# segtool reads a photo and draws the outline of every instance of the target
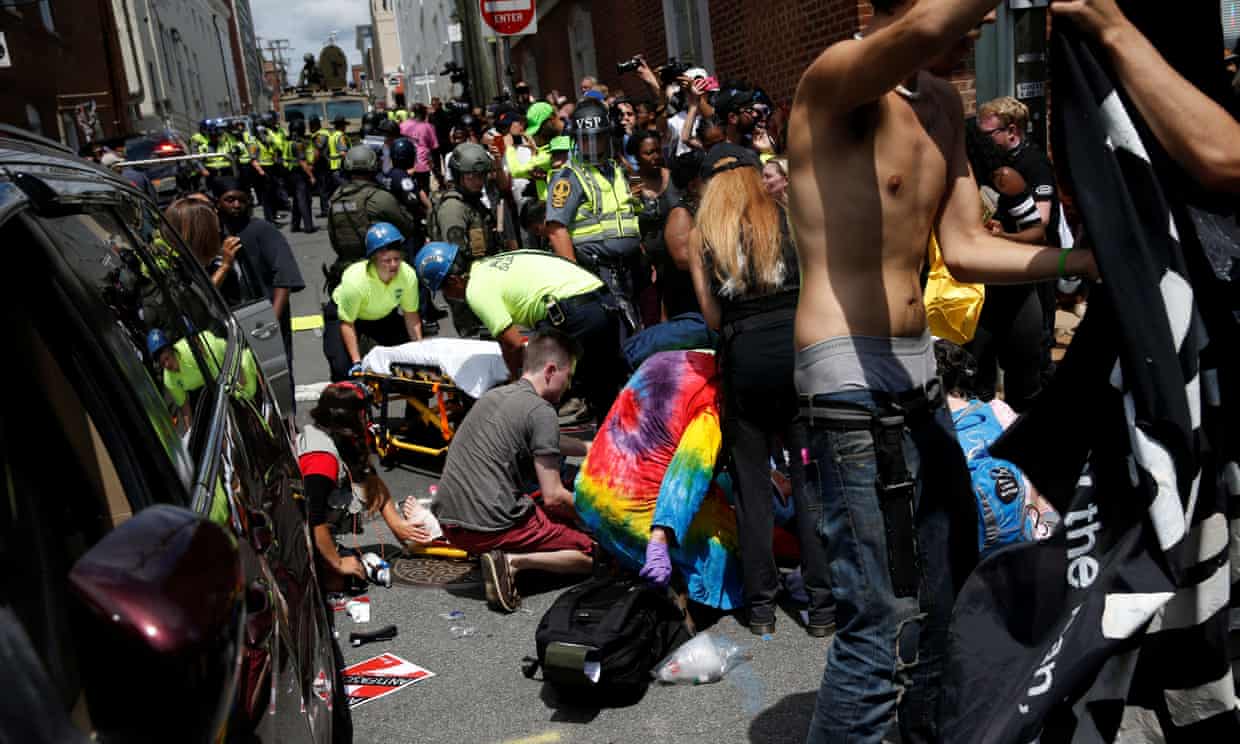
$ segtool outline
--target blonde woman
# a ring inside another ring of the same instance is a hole
[[[833,602],[826,576],[825,552],[806,501],[801,459],[802,435],[794,423],[798,408],[793,378],[794,360],[793,326],[800,281],[796,254],[785,211],[766,191],[756,153],[727,142],[710,149],[701,169],[706,183],[690,243],[690,269],[697,298],[708,324],[721,333],[719,364],[722,374],[724,456],[729,459],[733,480],[749,630],[760,635],[774,632],[775,600],[779,577],[774,560],[772,541],[774,517],[769,465],[771,457],[785,451],[795,454],[790,461],[805,584],[810,597],[808,632],[824,637],[834,624]]]

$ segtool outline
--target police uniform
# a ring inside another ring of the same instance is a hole
[[[518,250],[476,260],[469,270],[466,299],[470,309],[493,336],[497,337],[511,326],[530,329],[553,327],[577,340],[582,346],[583,354],[576,367],[575,380],[597,417],[605,416],[623,383],[626,364],[620,357],[620,340],[617,308],[611,293],[596,275],[566,259],[543,251]]]
[[[332,382],[346,379],[352,362],[340,334],[340,323],[345,322],[353,324],[359,338],[359,351],[364,355],[362,336],[381,346],[394,346],[411,341],[402,314],[419,312],[419,282],[415,271],[408,263],[402,262],[396,276],[387,285],[380,279],[372,261],[362,260],[348,266],[343,273],[339,285],[332,290],[331,301],[324,307],[324,322],[323,349],[331,370]]]
[[[436,195],[433,202],[427,233],[430,240],[452,243],[458,246],[468,263],[498,253],[501,248],[494,213],[482,202],[482,193],[474,194],[463,193],[458,187]],[[454,328],[461,337],[477,337],[484,326],[465,302],[449,299],[448,303],[453,319]]]
[[[308,133],[315,152],[314,171],[316,179],[316,186],[319,199],[319,217],[328,217],[328,202],[337,185],[335,178],[330,169],[329,144],[331,130],[321,125],[318,129]]]
[[[393,168],[384,174],[382,180],[383,184],[401,207],[409,214],[414,226],[412,233],[406,235],[406,251],[412,256],[425,242],[426,238],[423,220],[425,209],[421,199],[422,191],[418,182],[408,172]]]
[[[312,144],[304,138],[294,136],[287,140],[284,148],[283,157],[287,170],[287,189],[291,204],[290,228],[292,232],[305,232],[310,233],[315,231],[312,202],[310,196],[310,177],[303,168],[303,164],[313,166],[315,156]]]
[[[546,222],[562,224],[567,228],[579,263],[599,275],[617,298],[631,332],[641,328],[636,303],[634,273],[640,262],[640,230],[636,207],[629,188],[627,174],[615,161],[609,161],[601,168],[576,160],[571,160],[550,179],[546,216]]]
[[[265,134],[263,139],[255,135],[250,144],[251,162],[262,168],[263,172],[260,176],[256,168],[254,171],[255,187],[260,194],[260,201],[263,210],[264,220],[275,223],[277,215],[277,206],[279,201],[277,184],[275,183],[274,170],[276,162],[276,153],[269,134]]]
[[[232,162],[228,155],[231,151],[231,138],[225,133],[220,133],[215,142],[211,142],[210,138],[205,138],[199,144],[197,154],[220,153],[206,158],[202,162],[208,173],[206,187],[209,191],[213,189],[215,180],[221,176],[232,176]]]
[[[347,266],[365,258],[365,241],[367,230],[377,222],[390,222],[406,237],[416,232],[413,220],[400,206],[394,197],[377,183],[369,180],[351,180],[338,188],[331,198],[329,207],[328,230],[332,247],[337,256],[336,262],[328,269],[329,279],[329,290],[336,286],[336,279]]]

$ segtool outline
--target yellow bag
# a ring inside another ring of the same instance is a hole
[[[927,321],[931,334],[958,344],[964,344],[972,340],[976,331],[985,296],[984,284],[967,284],[956,281],[951,275],[942,257],[936,237],[932,232],[930,238],[929,251],[931,262],[928,281],[924,293]]]

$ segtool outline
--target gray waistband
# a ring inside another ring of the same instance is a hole
[[[932,339],[928,331],[920,337],[896,337],[845,336],[830,338],[799,350],[796,356],[795,383],[799,394],[817,395],[849,391],[875,390],[892,393],[900,393],[926,384],[937,375]]]

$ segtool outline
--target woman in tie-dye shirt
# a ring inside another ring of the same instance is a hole
[[[685,578],[692,601],[728,611],[743,605],[735,514],[723,489],[713,479],[721,442],[715,355],[706,351],[676,351],[657,353],[644,362],[617,399],[593,443],[576,481],[575,506],[598,543],[628,569],[642,568],[652,527],[662,527],[673,536],[670,559]],[[777,538],[780,553],[795,553],[795,545]]]

